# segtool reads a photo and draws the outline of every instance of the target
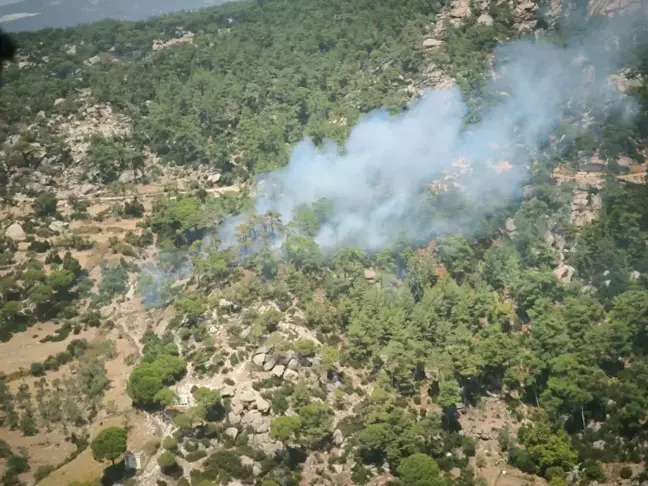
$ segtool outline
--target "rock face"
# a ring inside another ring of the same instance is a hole
[[[54,221],[49,225],[49,229],[55,232],[59,233],[63,232],[66,228],[67,224],[61,221]]]
[[[562,262],[560,264],[553,272],[557,279],[564,283],[570,283],[575,271],[574,267],[573,267]]]
[[[492,17],[489,14],[485,13],[481,15],[477,18],[477,23],[485,25],[490,26],[492,25],[494,21]]]
[[[263,366],[265,359],[266,355],[264,354],[258,354],[254,356],[252,360],[255,365],[259,366]]]
[[[277,376],[278,377],[282,377],[284,374],[285,370],[285,366],[281,365],[276,365],[272,370],[273,375]]]
[[[5,236],[16,242],[21,242],[26,240],[26,234],[23,229],[21,225],[17,223],[13,223],[13,224],[9,226],[5,232]]]
[[[423,43],[423,46],[428,49],[433,48],[437,48],[443,45],[443,41],[433,38],[426,38]]]
[[[270,403],[261,397],[257,397],[255,403],[257,410],[261,412],[262,413],[266,413],[269,411],[270,407]]]
[[[342,445],[344,438],[342,433],[340,429],[336,429],[333,434],[333,441],[334,445],[338,446],[338,447]]]
[[[571,208],[571,223],[575,226],[579,228],[596,220],[602,207],[602,200],[600,194],[590,194],[586,191],[576,189],[573,194],[573,198]]]

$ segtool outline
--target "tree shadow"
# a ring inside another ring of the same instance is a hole
[[[135,470],[127,468],[124,459],[119,462],[111,465],[104,469],[101,481],[101,486],[112,486],[117,483],[123,483],[125,480],[134,476],[136,472]]]

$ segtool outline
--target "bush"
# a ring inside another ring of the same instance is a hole
[[[33,204],[34,212],[39,216],[48,216],[52,215],[56,213],[57,201],[56,194],[52,192],[41,192],[35,200]]]
[[[188,453],[194,452],[198,450],[198,443],[192,440],[189,440],[184,443],[184,448]]]
[[[626,466],[625,466],[623,467],[622,467],[619,473],[620,478],[626,480],[630,479],[633,475],[632,469]]]
[[[38,468],[34,476],[37,482],[43,479],[56,469],[56,466],[47,464],[49,465],[43,465]]]
[[[171,436],[166,436],[168,437],[165,437],[162,443],[163,448],[169,450],[169,451],[173,451],[177,450],[177,440],[175,437]]]
[[[198,451],[191,452],[187,454],[186,453],[185,459],[189,462],[195,462],[207,456],[207,454],[205,450],[196,450]]]
[[[473,457],[475,455],[476,451],[476,447],[475,440],[471,437],[464,437],[462,442],[462,446],[464,454],[469,457]]]
[[[33,376],[42,376],[44,373],[45,369],[43,364],[39,362],[33,362],[30,367],[30,371]]]
[[[158,458],[158,464],[163,472],[172,469],[177,466],[177,462],[175,457],[170,451],[164,451]]]

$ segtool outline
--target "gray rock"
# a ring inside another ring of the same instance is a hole
[[[91,193],[95,191],[96,189],[97,188],[93,185],[88,183],[82,184],[79,190],[81,194],[86,195]]]
[[[241,418],[239,414],[236,414],[232,412],[231,411],[228,415],[228,419],[229,423],[233,425],[238,425],[240,422],[241,424]]]
[[[513,219],[514,218],[507,218],[505,222],[505,227],[506,231],[510,233],[514,233],[517,229],[517,228]]]
[[[237,401],[232,401],[231,405],[230,403],[230,411],[236,414],[239,415],[244,411],[244,408],[241,402]]]
[[[263,421],[263,419],[260,412],[256,410],[251,410],[244,414],[241,420],[241,425],[253,425],[258,424]]]
[[[13,223],[13,224],[9,226],[5,232],[5,236],[10,239],[16,242],[21,242],[26,240],[26,234],[23,229],[21,225],[17,223]]]
[[[299,366],[299,360],[295,358],[291,358],[286,365],[287,369],[292,370],[297,370]]]
[[[284,374],[285,370],[285,366],[281,365],[276,365],[272,370],[272,374],[278,377],[282,377]]]
[[[283,375],[283,379],[286,380],[294,380],[298,379],[299,375],[300,374],[296,371],[291,369],[286,369]]]
[[[334,445],[338,446],[338,447],[342,445],[344,438],[342,433],[340,429],[336,429],[333,434],[333,441]]]
[[[231,397],[235,395],[235,390],[233,386],[231,386],[227,385],[222,388],[219,393],[220,393],[221,397],[225,398],[226,397]]]
[[[55,232],[60,233],[64,232],[68,224],[61,221],[54,221],[49,225],[49,229]]]
[[[213,174],[208,176],[207,180],[212,184],[215,184],[219,182],[221,178],[221,174],[219,173],[215,174]]]
[[[241,465],[251,467],[253,466],[255,461],[251,458],[246,456],[240,456],[240,459]]]
[[[255,401],[256,409],[260,411],[261,413],[265,413],[269,411],[270,407],[270,403],[263,398],[259,396]]]
[[[554,235],[550,232],[548,231],[545,235],[545,241],[547,245],[552,246],[554,246],[553,245],[555,241]]]
[[[267,354],[270,350],[271,349],[266,346],[264,345],[265,346],[261,346],[255,351],[255,355],[259,354],[263,354],[263,355]]]
[[[269,426],[268,422],[264,420],[263,421],[255,422],[253,425],[256,433],[264,433],[268,432]]]
[[[261,474],[263,470],[261,464],[257,462],[256,461],[253,465],[252,470],[253,468],[253,473],[255,476],[259,476]]]
[[[435,48],[439,47],[443,45],[443,41],[437,39],[431,38],[425,38],[423,42],[423,46],[426,48]]]
[[[259,366],[263,366],[266,355],[264,354],[258,354],[254,356],[252,360],[255,365]]]
[[[263,368],[265,371],[269,371],[273,369],[275,366],[277,361],[275,357],[273,355],[268,358],[268,355],[266,355],[267,361],[264,363]]]
[[[492,25],[494,20],[493,19],[489,14],[485,13],[484,13],[478,17],[477,22],[479,24],[490,26]]]
[[[135,176],[133,171],[129,170],[125,171],[120,175],[118,180],[122,183],[127,184],[133,183],[135,180]]]
[[[250,390],[244,390],[238,397],[241,402],[246,403],[254,402],[256,399],[256,394],[254,391]]]
[[[238,435],[238,429],[234,427],[230,427],[225,430],[225,435],[235,440]]]

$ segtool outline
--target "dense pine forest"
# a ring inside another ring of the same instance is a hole
[[[648,41],[645,3],[389,0],[255,0],[127,23],[117,21],[15,34],[19,56],[3,70],[0,91],[0,355],[0,473],[3,485],[342,485],[357,484],[409,486],[645,484],[648,480],[648,188],[645,183],[648,130]]]

